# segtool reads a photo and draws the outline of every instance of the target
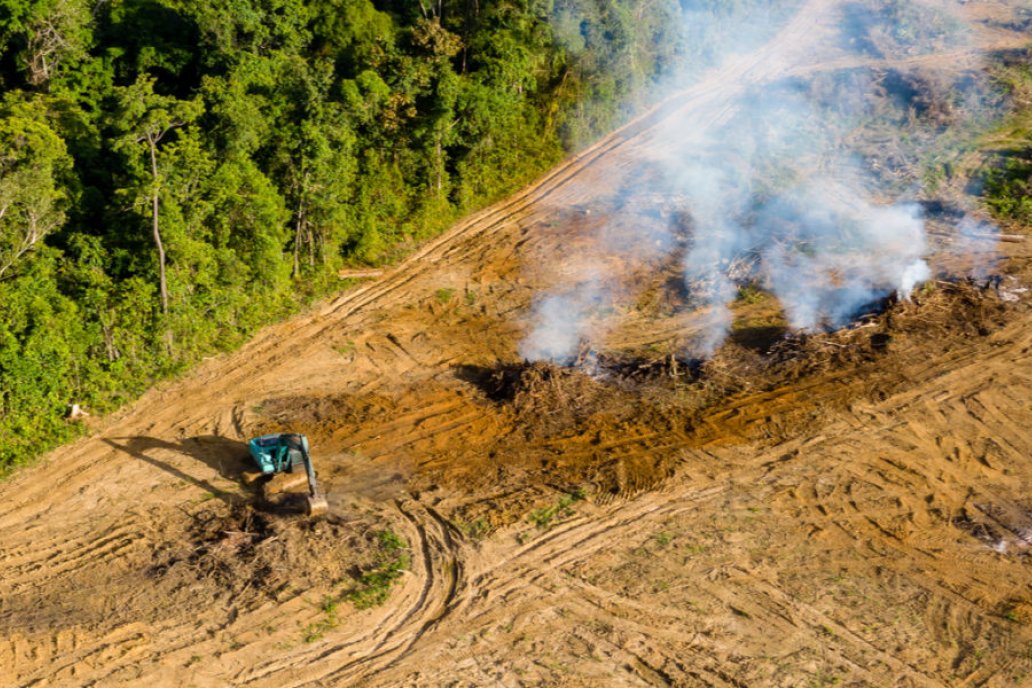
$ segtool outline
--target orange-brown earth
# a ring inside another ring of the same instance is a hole
[[[729,342],[703,366],[674,357],[693,327],[680,304],[675,259],[618,260],[597,246],[619,188],[662,148],[662,124],[677,116],[703,132],[730,117],[742,89],[788,75],[895,64],[840,52],[825,42],[839,21],[840,2],[811,0],[768,45],[738,58],[555,170],[529,189],[464,221],[402,264],[302,316],[266,330],[242,350],[207,362],[178,382],[162,385],[76,442],[0,484],[0,686],[523,686],[673,685],[684,686],[1032,686],[1032,332],[1030,240],[1002,243],[993,282],[952,279],[962,271],[948,227],[932,224],[938,282],[841,332],[784,339],[778,308],[768,296],[741,301]],[[595,373],[521,364],[516,353],[536,295],[600,261],[626,287],[601,317],[606,331]],[[319,521],[262,506],[241,479],[249,436],[286,429],[308,433],[332,511]],[[970,49],[899,59],[912,68],[943,71],[971,69],[978,50],[1015,47],[1027,40],[998,22],[983,24]],[[385,530],[404,538],[407,567],[383,604],[362,608],[348,592],[385,560]],[[661,204],[644,201],[619,215],[621,222],[668,221]],[[1007,16],[1006,3],[969,3],[973,18]]]

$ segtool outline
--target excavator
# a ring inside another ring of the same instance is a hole
[[[328,510],[328,504],[318,487],[315,471],[309,451],[309,443],[306,436],[298,433],[277,433],[252,438],[248,444],[250,453],[261,472],[250,475],[255,479],[263,479],[263,494],[267,500],[273,495],[285,492],[303,483],[306,476],[308,491],[306,498],[306,511],[311,516],[324,515]],[[305,476],[295,473],[295,468],[304,468]]]

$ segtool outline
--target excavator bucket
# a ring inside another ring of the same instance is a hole
[[[329,508],[327,500],[320,495],[307,496],[307,512],[309,516],[320,516],[326,514]]]

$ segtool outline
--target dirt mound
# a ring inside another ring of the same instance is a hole
[[[178,581],[187,584],[203,581],[212,582],[239,603],[257,603],[264,599],[282,600],[299,591],[320,587],[351,577],[357,577],[368,563],[362,559],[369,548],[363,533],[370,529],[359,522],[346,520],[334,514],[315,520],[300,516],[284,516],[260,512],[249,506],[237,505],[227,510],[221,506],[211,506],[191,515],[191,522],[180,538],[160,544],[154,551],[152,564],[148,571],[149,576],[165,583]]]

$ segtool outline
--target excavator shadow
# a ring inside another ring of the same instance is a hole
[[[214,435],[203,435],[183,439],[177,442],[146,436],[138,436],[118,438],[104,438],[105,442],[116,449],[148,463],[172,475],[178,479],[200,488],[226,503],[232,505],[240,502],[242,495],[219,488],[207,479],[193,475],[184,468],[157,457],[164,452],[173,452],[200,462],[223,478],[238,484],[245,493],[254,492],[254,488],[244,480],[244,473],[250,466],[247,444],[241,441]]]

